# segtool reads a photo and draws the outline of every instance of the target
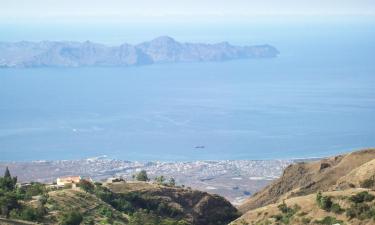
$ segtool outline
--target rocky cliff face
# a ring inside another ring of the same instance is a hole
[[[67,67],[90,66],[123,66],[140,65],[156,63],[188,62],[211,61],[218,61],[243,58],[261,58],[276,57],[279,53],[275,48],[269,45],[249,46],[233,46],[226,42],[215,44],[180,43],[169,37],[163,36],[148,42],[144,42],[134,46],[126,43],[115,47],[111,47],[87,41],[82,43],[78,42],[53,42],[49,41],[37,42],[0,43],[0,67],[37,67],[46,66]]]

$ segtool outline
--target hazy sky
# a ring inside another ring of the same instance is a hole
[[[186,20],[235,19],[244,19],[261,15],[265,16],[304,15],[310,16],[319,15],[327,16],[334,15],[375,15],[375,0],[256,0],[150,0],[0,0],[0,19],[2,22],[13,21],[38,21],[47,19],[51,20],[68,21],[112,20],[118,21],[131,20],[139,21],[158,20],[176,20],[181,19]]]

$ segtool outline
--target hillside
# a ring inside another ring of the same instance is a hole
[[[319,161],[306,163],[305,162],[289,165],[284,171],[282,176],[261,191],[255,194],[243,203],[238,209],[243,212],[270,204],[275,203],[281,199],[295,196],[299,196],[314,193],[320,190],[325,191],[335,189],[337,182],[343,183],[342,178],[348,174],[357,170],[363,165],[365,166],[361,171],[368,167],[364,164],[372,160],[375,159],[375,149],[367,149],[359,151],[327,158]],[[346,183],[352,183],[358,187],[359,185],[358,177],[354,176],[345,180]],[[374,164],[367,164],[370,166]]]
[[[213,61],[219,61],[244,58],[261,58],[276,57],[279,52],[273,47],[269,45],[245,46],[235,46],[225,42],[214,44],[190,43],[180,43],[167,36],[161,36],[150,41],[141,43],[137,45],[132,45],[125,43],[119,46],[108,46],[101,44],[89,42],[58,42],[54,41],[32,42],[0,43],[0,67],[39,67],[43,66],[66,67],[93,66],[120,66],[141,65],[157,63],[190,62]]]
[[[333,157],[314,162],[293,164],[286,168],[282,176],[271,184],[245,201],[238,209],[245,214],[231,224],[271,224],[275,223],[282,224],[375,224],[375,218],[375,149],[367,149]]]
[[[79,183],[79,187],[73,186],[58,187],[54,185],[47,185],[35,183],[22,187],[15,187],[16,178],[10,176],[8,170],[8,175],[0,178],[0,224],[32,224],[36,223],[49,225],[56,224],[66,225],[83,224],[110,224],[151,225],[155,224],[166,225],[222,225],[227,224],[239,216],[238,210],[222,197],[198,191],[171,185],[137,181],[126,182],[120,181],[113,183],[94,183],[84,180]]]
[[[108,185],[108,188],[115,193],[122,195],[134,195],[135,193],[142,199],[134,205],[141,208],[143,204],[160,204],[161,203],[174,210],[177,218],[184,219],[190,223],[196,225],[211,225],[227,224],[240,215],[235,208],[226,200],[221,196],[209,194],[208,193],[195,190],[163,186],[165,185],[160,185],[135,182],[137,183],[116,183]]]
[[[350,198],[368,190],[364,189],[347,189],[349,190],[326,192],[322,192],[322,196],[329,196],[329,197],[335,206],[339,206],[339,208],[332,207],[328,210],[321,208],[317,203],[316,198],[317,194],[311,194],[303,196],[289,198],[284,201],[258,208],[247,212],[243,216],[231,223],[231,225],[269,224],[317,224],[325,224],[329,225],[338,224],[363,225],[370,225],[375,224],[374,210],[375,204],[375,200],[368,201],[364,203],[354,203]],[[370,195],[375,196],[375,191],[369,191]]]

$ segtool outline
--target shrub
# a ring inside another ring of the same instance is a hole
[[[275,220],[285,224],[289,224],[290,220],[294,215],[296,212],[300,210],[300,205],[299,207],[296,203],[293,207],[293,208],[287,206],[287,205],[284,201],[282,204],[278,205],[278,208],[282,214],[279,214],[271,217],[275,218]]]
[[[32,182],[30,186],[25,187],[25,194],[29,196],[33,196],[42,195],[46,193],[47,193],[47,191],[45,185],[37,182]]]
[[[357,194],[350,197],[350,200],[355,203],[370,202],[375,199],[375,196],[370,194],[366,191],[362,191],[364,192],[357,193]]]
[[[171,177],[168,182],[168,185],[172,187],[175,187],[176,186],[176,182],[174,178],[172,177]]]
[[[138,181],[149,181],[149,179],[146,171],[144,170],[141,171],[135,175],[135,179]]]
[[[75,211],[69,211],[71,212],[64,213],[61,218],[60,223],[60,225],[78,225],[82,222],[83,218],[81,214],[79,212]]]
[[[305,217],[301,219],[301,222],[304,224],[309,224],[311,222],[311,218]]]
[[[370,207],[368,204],[364,203],[358,203],[354,204],[349,208],[346,210],[346,214],[350,219],[355,218],[362,220],[367,219],[374,218],[375,220],[375,207],[370,208]]]
[[[334,213],[339,214],[343,213],[343,212],[346,210],[342,209],[340,205],[336,203],[333,203],[330,209],[330,211]]]
[[[361,182],[360,183],[360,187],[365,188],[369,188],[367,189],[374,187],[375,185],[375,178],[368,178],[370,179],[366,179]]]
[[[330,211],[333,204],[332,200],[330,196],[324,196],[320,193],[322,192],[318,192],[317,196],[316,197],[316,201],[319,207],[320,208],[326,211]]]
[[[29,221],[39,221],[42,219],[46,212],[44,208],[45,207],[32,208],[34,207],[26,206],[21,207],[23,208],[17,209],[13,209],[10,213],[10,217],[14,219],[17,219]]]
[[[113,217],[113,213],[112,210],[107,207],[103,206],[99,208],[98,211],[99,214],[108,218],[112,218]]]
[[[165,181],[165,177],[162,175],[160,176],[155,177],[155,181],[159,184],[163,185]]]
[[[80,181],[78,185],[79,185],[79,187],[87,193],[93,193],[95,189],[95,187],[93,183],[87,180],[84,180],[84,179]]]
[[[321,220],[316,220],[314,221],[319,224],[330,225],[335,224],[339,223],[337,224],[341,224],[344,222],[340,220],[337,220],[335,217],[327,216]]]
[[[191,224],[184,220],[179,220],[164,218],[149,212],[146,210],[139,210],[132,215],[129,220],[129,225],[177,225],[189,225]]]

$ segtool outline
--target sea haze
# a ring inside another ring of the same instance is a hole
[[[318,157],[363,147],[375,146],[375,66],[373,62],[375,50],[373,25],[366,24],[336,27],[332,25],[312,32],[307,29],[290,29],[275,27],[273,33],[268,28],[266,33],[258,28],[255,33],[257,37],[251,36],[249,30],[227,38],[218,34],[214,39],[252,45],[256,38],[258,44],[273,44],[281,53],[277,58],[263,59],[245,59],[219,62],[161,64],[127,67],[54,68],[0,69],[0,160],[75,159],[101,155],[128,160],[164,160],[168,161],[214,159],[261,159]],[[191,41],[206,40],[207,34],[197,33]],[[190,40],[182,33],[174,36],[177,40]],[[250,40],[247,44],[246,37]]]

